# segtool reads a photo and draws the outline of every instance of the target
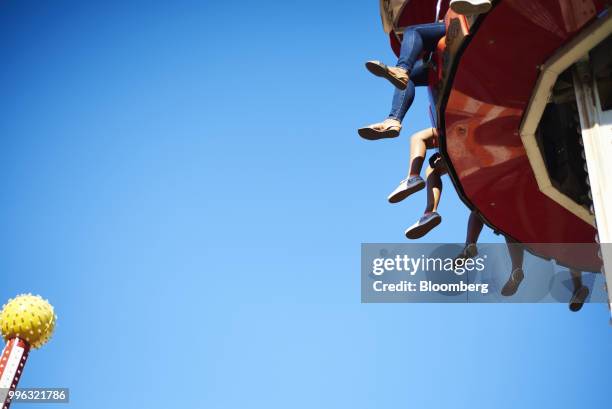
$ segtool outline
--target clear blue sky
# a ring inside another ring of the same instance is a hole
[[[56,306],[59,321],[55,337],[44,349],[32,353],[20,386],[69,386],[73,408],[431,408],[608,407],[612,336],[606,306],[591,304],[575,315],[563,305],[360,305],[360,242],[399,242],[424,205],[423,192],[396,207],[384,200],[405,173],[410,133],[428,125],[426,95],[420,91],[399,140],[372,142],[360,140],[355,128],[386,116],[392,93],[389,85],[365,72],[363,61],[376,57],[392,63],[392,55],[380,24],[377,1],[241,2],[181,1],[15,1],[0,2],[0,265],[2,301],[24,291],[42,294]],[[447,180],[441,211],[445,222],[426,238],[433,242],[463,242],[467,213]],[[486,227],[481,241],[500,241]]]

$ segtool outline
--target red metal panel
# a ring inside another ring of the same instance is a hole
[[[595,229],[556,203],[540,192],[519,135],[519,126],[538,76],[538,67],[600,12],[604,4],[594,0],[503,0],[487,15],[462,55],[444,113],[445,135],[443,146],[459,181],[466,199],[472,203],[495,228],[524,243],[590,243],[594,241]],[[597,269],[600,263],[593,251],[578,260],[551,246],[534,246],[532,250],[545,256],[554,258],[563,264],[586,266]]]

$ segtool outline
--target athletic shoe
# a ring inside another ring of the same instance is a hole
[[[375,140],[387,138],[394,138],[399,136],[401,129],[402,125],[397,119],[391,118],[386,118],[383,122],[374,124],[358,129],[358,134],[363,138],[369,140]]]
[[[366,68],[373,74],[379,77],[385,78],[391,82],[394,86],[401,90],[406,89],[409,77],[407,72],[403,68],[397,67],[390,67],[379,61],[367,61],[366,64]]]
[[[427,213],[420,218],[418,222],[408,228],[405,232],[406,237],[410,239],[417,239],[422,237],[435,227],[440,224],[442,219],[440,215],[436,212]]]
[[[450,4],[450,8],[456,13],[468,16],[482,14],[486,13],[492,8],[491,0],[451,0]]]
[[[388,201],[391,203],[397,203],[403,200],[410,195],[424,188],[426,184],[422,177],[418,175],[407,178],[401,181],[397,188],[388,196]]]

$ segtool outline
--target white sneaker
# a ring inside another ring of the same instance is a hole
[[[410,177],[401,181],[397,188],[388,196],[388,201],[391,203],[397,203],[403,200],[410,195],[424,188],[426,184],[425,183],[421,176],[417,175],[417,176]]]
[[[482,14],[486,13],[492,8],[491,0],[451,0],[450,4],[450,8],[456,13],[468,16]]]
[[[406,237],[410,239],[417,239],[422,237],[435,227],[440,224],[442,219],[440,215],[436,212],[431,212],[424,215],[413,225],[408,228],[405,232]]]

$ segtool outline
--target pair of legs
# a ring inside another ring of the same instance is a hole
[[[522,268],[524,257],[524,249],[515,241],[507,237],[506,240],[512,265],[512,271],[508,280],[502,289],[501,293],[505,296],[513,295],[517,291],[520,284],[524,277],[524,273]],[[589,289],[583,285],[582,278],[582,272],[575,269],[570,269],[570,272],[573,288],[572,296],[569,303],[569,309],[574,312],[579,311],[582,307],[589,293]]]
[[[359,135],[366,139],[372,140],[397,137],[401,130],[401,124],[414,99],[416,86],[428,85],[428,66],[419,59],[424,52],[432,52],[436,47],[439,41],[445,34],[446,28],[443,22],[408,26],[404,32],[399,58],[395,67],[389,67],[379,61],[367,61],[366,68],[375,75],[387,79],[396,87],[393,98],[391,111],[387,119],[382,122],[367,126],[358,130]]]
[[[501,290],[501,294],[505,296],[510,296],[516,293],[520,284],[524,278],[524,274],[522,269],[524,253],[523,247],[518,243],[507,237],[505,238],[512,265],[510,277]],[[478,253],[476,245],[484,225],[483,221],[478,212],[472,211],[469,217],[466,235],[465,247],[456,258],[470,258],[475,257]]]
[[[504,296],[510,296],[516,293],[520,284],[524,278],[524,274],[522,269],[524,252],[522,247],[518,243],[507,237],[505,237],[512,265],[510,277],[502,288],[501,293]],[[478,212],[472,211],[469,216],[464,250],[456,257],[458,258],[465,259],[474,257],[478,254],[478,250],[476,244],[482,231],[484,224]]]
[[[524,258],[524,248],[517,242],[507,237],[505,237],[512,266],[511,274],[501,291],[502,296],[510,296],[516,293],[520,284],[524,278],[523,264]],[[466,245],[461,254],[457,257],[467,258],[477,256],[477,251],[476,244],[484,224],[480,216],[476,211],[472,211],[469,218],[466,236]],[[573,287],[573,293],[569,305],[570,310],[575,312],[581,309],[589,293],[589,289],[582,284],[582,272],[575,269],[570,269]]]
[[[401,201],[410,195],[424,188],[427,185],[420,175],[427,150],[438,147],[438,134],[436,128],[426,128],[412,135],[410,141],[410,157],[408,174],[407,178],[402,180],[398,186],[388,197],[389,203],[396,203]],[[434,165],[429,167],[433,169]]]
[[[422,237],[442,222],[442,218],[437,211],[440,202],[443,186],[441,176],[447,173],[447,169],[440,155],[436,154],[431,158],[433,159],[426,170],[426,181],[427,201],[424,213],[415,224],[406,229],[405,234],[408,239],[417,239]]]
[[[359,129],[359,133],[363,138],[373,140],[377,139],[397,137],[401,130],[401,123],[414,98],[415,86],[427,85],[427,69],[422,62],[417,62],[424,52],[433,52],[441,38],[445,35],[446,29],[444,22],[433,22],[433,23],[410,26],[404,29],[400,55],[395,67],[389,67],[379,61],[370,61],[366,63],[366,68],[375,75],[385,78],[391,82],[397,89],[393,99],[391,112],[388,118],[382,122]],[[488,12],[491,7],[491,0],[451,0],[450,8],[457,13],[467,15],[475,15]]]
[[[415,239],[422,237],[441,222],[441,217],[437,212],[438,205],[441,197],[442,187],[442,183],[441,176],[447,173],[446,166],[439,153],[433,155],[430,159],[428,168],[426,170],[426,181],[420,175],[427,150],[432,149],[437,147],[438,134],[436,128],[427,128],[412,135],[411,139],[409,168],[408,173],[408,177],[400,182],[398,186],[388,197],[389,203],[398,203],[417,191],[427,188],[427,203],[424,214],[415,224],[407,229],[405,233],[408,238]]]

